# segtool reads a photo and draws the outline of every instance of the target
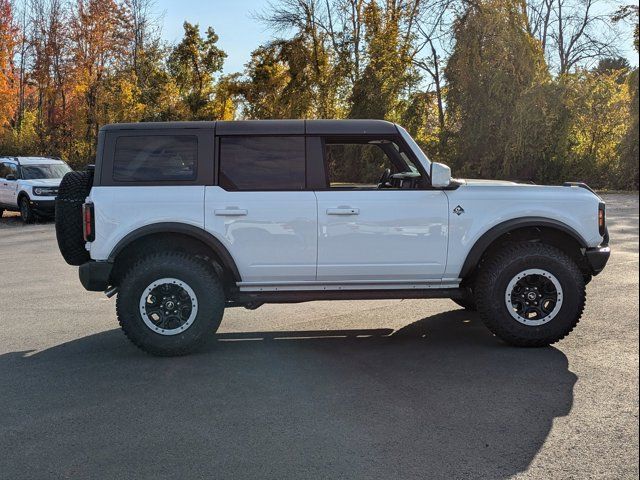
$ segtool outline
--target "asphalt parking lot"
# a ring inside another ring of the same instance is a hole
[[[66,265],[58,252],[52,223],[23,226],[15,216],[0,219],[0,479],[97,478],[379,479],[476,478],[638,478],[638,195],[606,195],[613,252],[608,268],[588,286],[588,303],[582,322],[568,338],[548,349],[520,349],[508,347],[489,334],[475,314],[468,314],[449,300],[329,302],[228,310],[215,342],[203,352],[184,358],[155,358],[138,351],[117,328],[113,299],[81,289],[75,268]]]

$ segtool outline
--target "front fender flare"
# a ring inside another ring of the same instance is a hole
[[[583,248],[587,248],[587,243],[580,233],[571,227],[560,221],[543,217],[523,217],[503,222],[493,227],[483,234],[475,243],[469,252],[467,256],[460,272],[459,278],[464,278],[472,272],[481,259],[483,254],[492,243],[500,237],[505,234],[521,228],[532,227],[536,227],[551,228],[562,232],[572,237]]]

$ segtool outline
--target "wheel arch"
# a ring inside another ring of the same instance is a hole
[[[190,253],[194,247],[197,253],[210,253],[213,260],[222,268],[225,278],[230,283],[241,282],[241,277],[235,261],[226,247],[212,234],[197,226],[176,222],[160,222],[141,227],[129,233],[118,242],[112,250],[108,257],[108,261],[114,263],[114,270],[111,276],[116,277],[121,271],[119,267],[119,259],[142,252],[148,248],[157,250],[166,248],[178,250],[183,249]]]
[[[581,249],[587,248],[588,244],[581,234],[570,226],[560,221],[543,217],[524,217],[503,222],[487,230],[475,243],[467,255],[462,267],[459,277],[465,280],[473,275],[477,267],[485,256],[495,248],[499,247],[503,241],[516,240],[542,241],[554,245],[569,254],[578,264],[582,270],[588,271],[588,267],[583,269],[584,258]]]

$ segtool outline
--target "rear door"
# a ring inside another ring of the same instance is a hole
[[[104,146],[99,158],[90,197],[94,205],[97,226],[94,240],[90,245],[93,260],[101,260],[109,257],[118,243],[128,235],[154,224],[184,224],[199,228],[204,228],[204,196],[205,184],[210,184],[213,177],[213,128],[149,128],[143,124],[136,128],[122,130],[115,126],[103,132]]]
[[[446,267],[448,216],[448,202],[444,191],[428,189],[428,182],[416,161],[411,161],[409,148],[404,147],[401,139],[366,135],[355,137],[323,137],[317,143],[322,150],[326,175],[326,188],[316,192],[318,201],[318,258],[317,281],[334,282],[395,285],[399,288],[414,288],[415,284],[426,285],[440,283]]]
[[[205,227],[225,245],[235,260],[245,288],[272,288],[283,283],[292,284],[315,280],[317,248],[317,221],[316,198],[313,192],[306,190],[305,138],[303,134],[262,135],[224,134],[224,128],[220,128],[222,135],[216,137],[217,166],[216,185],[207,187],[205,194]]]

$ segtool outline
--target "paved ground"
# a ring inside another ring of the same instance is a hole
[[[612,195],[607,197],[614,253],[606,272],[588,286],[589,302],[582,322],[572,335],[552,348],[527,350],[506,347],[487,332],[476,315],[466,313],[448,300],[427,301],[325,302],[288,306],[265,306],[256,311],[228,310],[216,342],[207,351],[186,358],[162,359],[146,356],[130,344],[115,326],[114,301],[82,290],[75,269],[66,265],[57,251],[52,224],[22,227],[16,218],[2,218],[0,231],[0,479],[92,478],[385,479],[442,478],[638,478],[638,195]]]

